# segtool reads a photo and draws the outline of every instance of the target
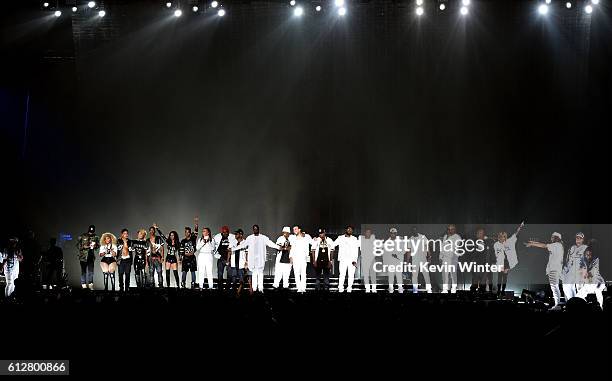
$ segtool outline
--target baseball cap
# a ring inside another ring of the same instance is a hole
[[[396,233],[399,231],[394,227],[393,227],[388,231],[391,233]]]
[[[242,229],[236,229],[238,230],[234,231],[234,234],[244,234],[244,233]]]
[[[576,232],[576,237],[583,238],[585,237],[584,233],[580,232],[578,232],[577,234]]]
[[[318,234],[322,234],[326,233],[326,230],[324,228],[320,228],[319,230],[318,228]]]
[[[284,228],[283,226],[282,232],[285,233],[291,233],[291,231],[290,227],[286,226]]]
[[[554,237],[558,237],[556,238],[562,239],[562,238],[561,234],[557,232],[553,232],[552,235]]]

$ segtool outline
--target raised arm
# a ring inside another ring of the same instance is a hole
[[[526,243],[525,244],[526,247],[535,247],[540,248],[547,249],[547,244],[536,241],[531,241],[531,240]]]

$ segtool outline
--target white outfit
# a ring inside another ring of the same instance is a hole
[[[566,266],[563,269],[561,277],[563,289],[566,301],[573,297],[576,297],[579,290],[584,282],[580,270],[580,265],[582,258],[587,246],[583,244],[579,246],[574,245],[569,249],[568,253]]]
[[[361,270],[365,287],[366,292],[376,292],[376,271],[374,270],[374,266],[376,257],[374,254],[374,240],[376,239],[374,234],[372,234],[369,239],[362,235],[359,237],[360,241],[361,255]]]
[[[408,244],[413,266],[412,277],[413,293],[418,293],[418,276],[421,271],[421,265],[427,265],[428,240],[426,236],[420,233],[415,237],[410,237]],[[432,291],[431,283],[428,269],[424,268],[422,272],[425,280],[426,292],[431,293]]]
[[[583,257],[579,266],[581,273],[580,277],[581,277],[582,286],[578,291],[576,296],[585,299],[588,294],[595,294],[600,307],[603,309],[603,292],[606,287],[605,281],[599,271],[599,258],[595,258],[589,265]]]
[[[398,248],[397,243],[394,245],[394,250],[384,250],[383,259],[384,265],[396,266],[404,263],[404,252],[398,251],[395,248]],[[394,280],[397,285],[399,293],[403,293],[403,273],[400,271],[395,272],[387,271],[388,283],[388,290],[390,293],[394,292]],[[395,241],[399,241],[400,240],[399,236],[396,236]],[[392,240],[389,237],[388,240]]]
[[[563,247],[560,242],[556,242],[545,245],[549,253],[549,258],[546,269],[546,273],[549,279],[549,282],[553,295],[555,306],[559,304],[560,300],[560,296],[559,279],[562,271],[563,253]]]
[[[306,234],[303,236],[290,235],[291,250],[289,255],[292,261],[296,285],[298,292],[306,292],[306,282],[307,274],[306,272],[310,249],[309,248],[313,241],[310,235]]]
[[[263,292],[264,289],[263,284],[264,277],[263,273],[266,261],[267,247],[273,248],[278,250],[281,248],[273,242],[266,236],[262,234],[254,235],[256,234],[251,234],[246,239],[236,246],[234,246],[237,250],[247,249],[247,257],[248,267],[252,275],[251,282],[253,291],[259,291]]]
[[[281,263],[282,251],[279,250],[276,257],[275,269],[274,282],[273,284],[274,288],[280,288],[281,279],[285,288],[289,288],[289,279],[292,267],[291,263]],[[276,244],[281,247],[286,243],[284,242],[289,242],[289,238],[282,235],[276,240]]]
[[[344,292],[344,283],[347,272],[348,272],[348,280],[347,291],[351,293],[354,280],[354,276],[356,267],[353,263],[357,264],[358,256],[361,241],[356,237],[352,235],[349,236],[345,235],[340,235],[335,241],[332,247],[338,247],[338,256],[340,273],[339,277],[338,292]]]
[[[497,241],[494,243],[494,247],[496,259],[496,264],[498,267],[504,265],[504,259],[507,258],[510,268],[513,269],[518,263],[518,259],[517,255],[516,248],[517,237],[515,232],[511,237],[507,238],[504,242]]]
[[[9,297],[13,293],[15,289],[15,281],[19,275],[19,261],[18,257],[16,253],[11,255],[5,252],[6,253],[0,253],[0,257],[2,260],[6,283],[5,290],[5,297]]]
[[[197,268],[197,282],[200,288],[204,289],[204,279],[206,278],[208,282],[208,288],[213,289],[213,257],[216,252],[217,242],[213,239],[209,239],[206,243],[201,236],[196,242]]]
[[[456,233],[450,236],[445,234],[442,240],[439,257],[442,265],[446,265],[442,273],[442,293],[448,293],[449,279],[451,283],[451,293],[456,293],[457,285],[457,277],[458,255],[456,252],[457,242],[461,241],[461,237]]]

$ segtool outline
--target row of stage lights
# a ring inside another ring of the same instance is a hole
[[[206,4],[206,8],[211,9],[216,12],[217,16],[222,17],[226,15],[226,11],[218,0],[214,0]],[[346,16],[347,10],[345,0],[332,0],[334,4],[334,10],[338,16]],[[539,0],[537,10],[540,15],[547,15],[552,4],[552,0]],[[179,4],[169,1],[164,4],[165,8],[173,11],[173,15],[178,18],[182,16],[183,12]],[[305,14],[305,10],[303,6],[298,4],[297,0],[290,0],[289,4],[293,9],[293,16],[300,17]],[[106,11],[98,7],[96,1],[87,1],[86,8],[97,11],[98,16],[102,18],[106,16]],[[469,13],[469,8],[472,0],[460,0],[459,14],[466,17]],[[414,0],[415,6],[415,14],[422,17],[425,13],[425,0]],[[596,6],[600,3],[600,0],[585,0],[584,13],[591,14]],[[55,17],[60,17],[62,12],[57,5],[53,6],[48,2],[43,2],[43,9],[54,11]],[[441,12],[447,9],[447,4],[449,0],[437,0],[438,8]],[[196,1],[191,7],[192,12],[197,13],[202,10]],[[315,12],[320,12],[324,9],[318,2],[314,7]],[[572,9],[574,5],[571,1],[565,1],[565,8]],[[72,6],[71,13],[77,13],[80,9],[76,6]]]

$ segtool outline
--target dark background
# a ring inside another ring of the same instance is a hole
[[[416,19],[412,2],[350,2],[347,16],[341,20],[329,12],[294,19],[286,2],[227,3],[228,14],[222,20],[209,14],[192,15],[183,1],[184,16],[177,20],[156,1],[104,1],[108,16],[101,20],[81,9],[74,17],[67,7],[59,20],[41,10],[37,1],[3,3],[0,94],[4,201],[1,222],[5,234],[19,234],[31,227],[41,240],[64,233],[76,236],[94,222],[100,233],[128,227],[132,232],[156,222],[166,231],[191,225],[194,214],[215,231],[223,224],[246,229],[258,222],[264,233],[274,237],[283,225],[302,224],[310,231],[319,226],[337,229],[347,223],[478,223],[515,224],[526,218],[529,223],[611,223],[612,208],[610,203],[612,87],[611,64],[612,30],[610,6],[602,2],[589,17],[583,11],[583,0],[568,11],[557,1],[547,18],[538,17],[534,1],[473,1],[468,18],[458,16],[458,2],[451,1],[442,13],[431,0],[426,2],[426,16]],[[27,135],[24,131],[27,98],[29,102]]]

